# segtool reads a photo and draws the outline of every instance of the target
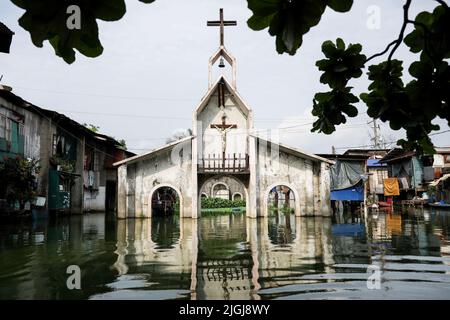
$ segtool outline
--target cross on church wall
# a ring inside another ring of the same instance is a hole
[[[229,129],[233,129],[237,128],[237,125],[233,124],[226,124],[226,115],[223,115],[222,118],[222,123],[220,124],[211,124],[211,128],[221,129],[224,130]]]
[[[224,20],[223,8],[221,8],[220,11],[220,20],[218,21],[207,21],[207,26],[219,26],[220,28],[220,45],[223,46],[224,46],[224,27],[227,26],[235,26],[237,25],[237,21],[233,20]]]
[[[223,163],[225,164],[225,158],[227,139],[227,132],[232,129],[236,129],[238,125],[232,124],[227,124],[226,121],[226,116],[227,115],[223,114],[222,119],[222,123],[220,124],[211,124],[210,127],[214,129],[218,130],[221,136],[222,150]]]

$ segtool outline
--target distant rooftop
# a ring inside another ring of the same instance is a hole
[[[119,147],[120,143],[115,139],[109,136],[102,134],[94,132],[83,125],[65,115],[52,110],[42,108],[35,105],[27,101],[8,90],[2,90],[0,87],[0,97],[10,102],[19,107],[57,122],[59,126],[65,128],[69,127],[90,137],[96,140],[102,141],[105,143]],[[129,156],[135,155],[134,153],[124,150]]]

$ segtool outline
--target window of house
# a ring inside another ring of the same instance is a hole
[[[57,149],[57,138],[56,134],[53,134],[52,145],[52,155],[56,155]]]
[[[92,171],[100,171],[100,154],[93,149],[86,149],[85,154],[85,170]]]
[[[0,138],[6,139],[6,126],[7,118],[4,116],[0,114]]]
[[[450,154],[448,154],[444,156],[444,163],[449,164],[450,164]]]
[[[99,171],[100,169],[100,164],[99,153],[94,151],[93,154],[93,170],[95,171]]]
[[[378,183],[383,183],[383,179],[387,178],[387,173],[383,170],[377,170],[377,179]]]
[[[5,138],[7,141],[11,141],[11,123],[10,119],[6,118],[5,133]]]
[[[21,136],[25,135],[24,134],[24,125],[21,123],[19,123],[18,128],[18,134]]]

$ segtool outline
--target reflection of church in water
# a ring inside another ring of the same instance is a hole
[[[329,272],[328,267],[333,261],[330,219],[319,217],[304,218],[281,214],[278,218],[248,219],[244,214],[219,216],[206,219],[130,219],[118,221],[117,258],[114,268],[121,277],[130,274],[147,274],[146,282],[153,284],[149,290],[184,290],[172,298],[187,296],[193,299],[260,299],[258,292],[261,288],[279,286],[290,283],[289,270],[296,267],[303,273],[317,273],[317,265],[324,265],[322,272]]]
[[[118,218],[151,217],[155,211],[171,209],[173,205],[173,197],[160,191],[164,188],[170,188],[177,197],[181,217],[200,218],[202,197],[215,197],[233,200],[246,200],[246,215],[253,218],[268,216],[269,209],[268,200],[271,194],[277,194],[287,202],[292,202],[292,209],[297,216],[330,216],[329,175],[329,160],[279,143],[277,135],[270,132],[270,137],[262,137],[261,131],[255,129],[253,123],[253,111],[244,101],[236,89],[236,61],[224,44],[224,26],[236,25],[236,21],[225,21],[221,9],[220,20],[207,22],[209,26],[220,26],[220,45],[209,61],[209,88],[193,113],[193,126],[192,135],[143,154],[125,160],[115,164],[118,168]],[[223,74],[214,82],[212,78],[213,68],[218,61],[219,68],[227,65],[231,70],[231,82]],[[280,189],[280,185],[289,190]]]

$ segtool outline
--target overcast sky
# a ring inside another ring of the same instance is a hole
[[[356,0],[351,13],[341,14],[327,9],[320,23],[305,36],[303,45],[295,56],[276,54],[274,38],[270,37],[267,30],[256,32],[249,29],[245,23],[251,15],[245,0],[158,0],[148,6],[136,0],[127,0],[127,13],[121,21],[99,23],[101,41],[105,49],[102,56],[91,60],[77,53],[77,61],[70,66],[54,54],[53,49],[48,43],[40,49],[33,46],[28,33],[18,26],[18,20],[23,11],[8,0],[0,0],[0,20],[15,32],[10,54],[0,54],[0,72],[4,77],[2,83],[12,86],[14,93],[39,106],[61,112],[82,123],[86,122],[99,126],[101,132],[126,141],[130,150],[139,153],[166,143],[165,139],[178,129],[192,127],[191,114],[207,90],[208,72],[207,61],[218,46],[219,38],[218,28],[206,27],[206,20],[217,20],[220,6],[224,8],[225,18],[237,20],[238,27],[226,27],[225,44],[237,59],[237,90],[253,110],[256,128],[290,128],[280,130],[280,140],[284,143],[316,153],[330,153],[332,144],[338,148],[363,146],[370,144],[368,118],[363,105],[359,105],[360,115],[350,121],[331,136],[309,132],[313,119],[311,115],[312,100],[315,93],[329,89],[319,83],[320,74],[314,62],[323,57],[320,48],[323,41],[340,37],[347,43],[362,42],[364,53],[368,56],[383,50],[387,44],[396,38],[402,21],[402,1],[382,0]],[[373,4],[379,7],[381,20],[379,29],[368,28],[367,23],[371,16],[368,12]],[[413,18],[420,11],[433,9],[437,2],[430,0],[415,0],[412,7]],[[382,123],[382,135],[388,141],[404,136],[401,131],[394,132]],[[405,60],[408,66],[415,58],[403,45],[394,56]],[[351,83],[359,94],[368,87],[368,79],[364,76]],[[433,140],[437,146],[449,145],[450,133],[433,136]],[[449,129],[445,122],[440,121],[441,130]]]

